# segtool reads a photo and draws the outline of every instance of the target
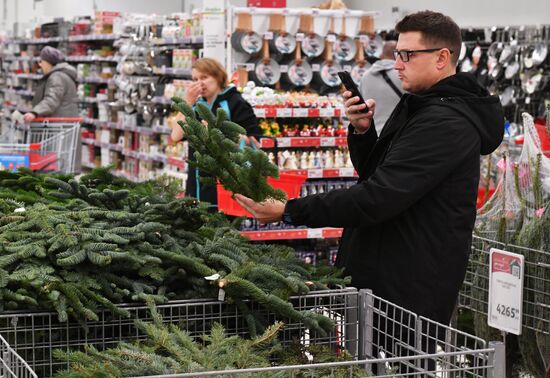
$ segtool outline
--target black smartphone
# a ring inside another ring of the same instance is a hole
[[[357,86],[353,80],[350,74],[346,71],[342,71],[337,73],[346,89],[352,93],[352,96],[358,96],[360,101],[355,105],[358,105],[365,102]],[[368,106],[366,107],[359,112],[363,113],[368,113],[370,109],[369,108]]]

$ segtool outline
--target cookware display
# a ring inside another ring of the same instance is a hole
[[[325,48],[324,39],[322,36],[314,32],[313,17],[312,15],[302,15],[300,19],[300,30],[304,31],[303,38],[301,42],[301,47],[303,52],[307,57],[311,58],[315,58],[321,56]]]
[[[286,19],[283,15],[274,14],[270,16],[270,27],[269,29],[273,34],[272,38],[269,42],[269,47],[271,53],[283,55],[292,54],[296,48],[296,40],[295,36],[291,34],[286,31]]]
[[[262,85],[267,86],[272,86],[279,82],[281,74],[279,65],[274,59],[270,58],[269,45],[269,41],[266,39],[264,39],[263,44],[262,54],[262,58],[254,62],[255,66],[254,70],[250,72],[250,79]]]
[[[301,56],[301,48],[296,48],[294,60],[290,61],[287,67],[287,72],[282,74],[282,81],[290,85],[295,88],[301,88],[310,84],[313,77],[313,73],[311,65],[305,60]]]
[[[262,39],[260,35],[252,30],[252,16],[247,13],[239,13],[237,16],[237,29],[233,33],[231,37],[231,43],[234,49],[237,51],[251,55],[259,53],[262,47]]]
[[[352,38],[346,34],[346,21],[344,17],[342,17],[341,24],[341,32],[335,40],[333,46],[333,54],[334,58],[341,62],[346,62],[351,61],[355,58],[356,54],[357,48],[356,44],[353,38]]]

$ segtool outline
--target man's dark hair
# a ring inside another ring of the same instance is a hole
[[[425,10],[405,16],[402,20],[397,23],[395,29],[398,33],[411,32],[420,32],[424,43],[430,48],[447,48],[453,51],[451,58],[452,63],[456,65],[459,57],[462,41],[460,28],[451,18],[441,13]]]

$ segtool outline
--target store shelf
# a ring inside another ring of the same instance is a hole
[[[130,181],[137,183],[144,181],[145,180],[141,180],[137,177],[127,173],[123,171],[111,171],[111,174],[114,176],[128,179]]]
[[[155,103],[156,104],[170,105],[172,104],[172,100],[169,98],[160,96],[156,96],[152,98],[151,102]]]
[[[83,55],[81,56],[70,56],[66,57],[66,61],[69,62],[110,62],[117,63],[121,61],[121,57],[115,56],[102,57],[98,56],[89,56]]]
[[[255,107],[254,110],[256,117],[261,118],[297,118],[340,117],[343,113],[342,108],[277,108],[273,107],[259,108]]]
[[[153,72],[158,75],[166,75],[180,77],[187,78],[191,79],[192,70],[190,69],[181,69],[169,67],[153,67]]]
[[[92,145],[101,148],[108,149],[114,151],[121,152],[125,156],[140,160],[161,162],[167,165],[168,161],[168,157],[161,155],[155,155],[147,153],[131,150],[125,149],[122,145],[110,143],[101,142],[94,139],[87,138],[83,138],[81,143],[88,145]]]
[[[37,61],[41,58],[38,57],[30,56],[9,56],[2,58],[6,61]]]
[[[34,91],[28,90],[17,89],[9,88],[0,88],[0,92],[1,91],[5,93],[9,93],[18,95],[31,97],[34,96]]]
[[[113,122],[99,121],[101,120],[90,118],[84,118],[82,123],[91,124],[106,129],[114,129],[126,131],[136,131],[140,133],[148,135],[159,134],[171,134],[171,129],[167,127],[163,126],[144,127],[140,126],[119,124],[120,123]]]
[[[65,40],[67,40],[61,37],[51,37],[49,38],[42,38],[22,39],[16,39],[12,40],[13,43],[20,44],[46,44],[56,42],[60,42]]]
[[[80,77],[76,80],[80,83],[100,84],[109,84],[113,82],[113,79],[109,79],[98,77],[90,77],[82,78],[84,77]]]
[[[29,108],[18,106],[14,104],[8,104],[4,103],[3,105],[2,103],[2,107],[9,110],[16,110],[23,114],[31,111],[32,109],[33,108]]]
[[[183,159],[172,157],[168,157],[166,163],[169,165],[171,165],[183,170],[185,169],[185,160]]]
[[[317,228],[315,229],[298,229],[276,230],[252,231],[241,231],[241,235],[251,240],[256,241],[278,240],[299,239],[316,239],[339,238],[342,236],[342,228]]]
[[[63,40],[66,40],[70,42],[87,41],[93,41],[114,40],[119,39],[121,36],[118,34],[89,34],[85,35],[78,35],[70,36]]]
[[[8,76],[19,78],[17,79],[23,79],[38,80],[42,78],[44,76],[40,74],[15,74],[13,73]]]
[[[295,148],[310,147],[328,147],[347,146],[347,137],[282,137],[278,138],[261,138],[261,147],[266,149],[275,147],[282,148],[290,148],[297,147]]]
[[[307,169],[295,170],[281,169],[280,172],[282,172],[294,174],[307,176],[309,178],[347,178],[358,177],[357,173],[355,172],[354,168],[336,168],[332,169]]]
[[[20,44],[46,44],[56,42],[63,42],[67,41],[71,42],[88,41],[114,40],[115,40],[121,37],[117,34],[89,34],[87,35],[77,35],[66,37],[35,38],[29,39],[15,39],[10,42]]]
[[[190,36],[192,37],[187,37],[173,38],[169,37],[163,38],[156,38],[151,40],[151,43],[155,45],[169,45],[174,44],[178,45],[187,44],[202,44],[203,42],[203,37],[201,36]]]

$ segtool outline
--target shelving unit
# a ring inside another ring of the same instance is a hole
[[[339,228],[314,228],[312,229],[297,229],[275,230],[249,231],[241,231],[241,235],[251,240],[256,241],[290,240],[303,239],[319,239],[340,238],[342,234],[343,229]]]

